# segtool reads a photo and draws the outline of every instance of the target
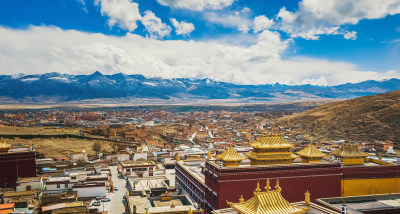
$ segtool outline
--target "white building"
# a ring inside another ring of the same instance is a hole
[[[71,180],[71,178],[69,177],[50,177],[46,182],[45,186],[45,190],[48,191],[65,191],[72,190],[73,183],[72,185]]]
[[[33,190],[42,190],[44,185],[43,186],[43,182],[42,177],[27,177],[23,178],[18,178],[17,182],[16,183],[16,192],[28,191]]]
[[[94,198],[98,196],[101,196],[106,194],[106,186],[104,182],[97,182],[95,183],[90,183],[74,184],[73,189],[73,191],[77,191],[78,198]]]

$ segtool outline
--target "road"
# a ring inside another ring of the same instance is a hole
[[[126,181],[119,175],[117,170],[117,166],[110,166],[108,167],[111,171],[112,175],[112,179],[114,183],[114,188],[115,186],[119,189],[117,190],[119,191],[109,192],[106,193],[106,197],[110,198],[111,202],[101,202],[101,205],[97,207],[99,211],[108,211],[108,213],[115,214],[125,214],[125,207],[124,203],[123,198],[124,195],[127,190],[126,185]],[[93,199],[90,204],[97,200]]]

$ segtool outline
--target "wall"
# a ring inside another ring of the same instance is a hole
[[[20,153],[0,153],[0,188],[13,186],[19,177],[36,177],[36,152],[22,152]]]
[[[311,200],[314,201],[318,198],[333,197],[337,197],[341,196],[341,171],[340,164],[313,164],[291,165],[274,165],[262,167],[236,168],[231,169],[227,168],[223,169],[214,168],[210,165],[206,165],[210,173],[206,173],[205,180],[210,192],[206,193],[206,200],[217,209],[227,208],[226,200],[236,203],[242,194],[246,201],[253,196],[253,192],[257,186],[257,182],[260,182],[260,188],[265,191],[266,180],[270,177],[270,186],[275,190],[276,180],[279,179],[283,197],[290,202],[304,201],[304,193],[308,190],[311,194]],[[218,195],[213,195],[215,191]],[[212,176],[213,173],[218,176]]]
[[[104,185],[103,186],[99,186],[91,187],[93,186],[87,187],[73,188],[73,191],[77,191],[78,197],[81,198],[94,198],[98,196],[105,195],[106,191],[106,189]]]
[[[376,194],[399,193],[400,191],[400,179],[398,178],[382,178],[378,179],[362,179],[346,180],[342,180],[342,197],[348,196],[367,195]]]
[[[395,165],[391,166],[384,166],[372,166],[364,167],[366,166],[343,167],[342,186],[341,191],[343,196],[349,196],[364,195],[377,194],[396,193],[400,193],[400,182],[399,178],[400,166]]]
[[[19,183],[16,187],[16,192],[28,191],[27,188],[29,186],[30,186],[30,190],[42,190],[43,186],[43,185],[42,181],[34,181],[30,182],[24,183]]]

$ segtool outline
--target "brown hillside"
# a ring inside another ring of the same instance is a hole
[[[283,117],[277,120],[279,125],[288,127],[293,126],[299,127],[299,132],[305,135],[310,135],[309,139],[320,140],[338,140],[340,139],[358,141],[390,140],[394,142],[400,143],[400,89],[392,92],[343,101],[328,103],[320,106],[294,115]]]

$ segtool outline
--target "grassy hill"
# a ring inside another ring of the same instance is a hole
[[[370,96],[367,96],[349,100],[328,103],[312,109],[293,115],[283,117],[277,120],[279,125],[288,127],[293,126],[297,127],[299,132],[310,137],[307,138],[318,140],[337,140],[341,139],[348,140],[361,140],[365,141],[382,140],[389,140],[400,143],[400,89],[392,92]]]

